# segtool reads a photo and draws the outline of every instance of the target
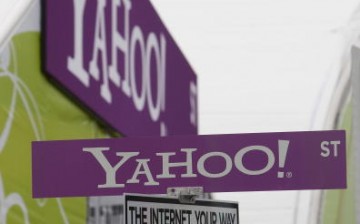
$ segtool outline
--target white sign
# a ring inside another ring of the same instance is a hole
[[[227,202],[208,200],[198,200],[193,204],[181,204],[177,198],[153,197],[149,196],[127,195],[125,197],[125,224],[239,224],[238,207],[238,203],[234,202]]]

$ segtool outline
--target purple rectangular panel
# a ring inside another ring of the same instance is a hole
[[[44,35],[45,71],[62,86],[101,119],[117,131],[127,136],[151,136],[183,134],[197,134],[197,86],[195,74],[152,6],[148,0],[60,0],[43,0],[43,9],[44,19],[43,23]]]
[[[33,196],[37,198],[48,197],[118,195],[125,193],[164,194],[169,187],[187,187],[202,186],[205,192],[223,192],[279,190],[318,189],[333,189],[346,187],[346,148],[345,131],[315,131],[307,132],[270,133],[194,136],[152,137],[132,137],[121,139],[107,139],[37,142],[32,142]]]

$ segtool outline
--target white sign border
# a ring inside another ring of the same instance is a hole
[[[237,224],[240,224],[239,215],[239,203],[235,201],[210,200],[202,199],[198,199],[193,203],[184,203],[180,202],[178,198],[176,197],[154,195],[134,194],[125,194],[124,197],[124,224],[129,224],[127,223],[128,215],[128,201],[130,201],[152,203],[173,204],[195,206],[210,207],[214,207],[231,209],[235,209],[236,211],[236,218]]]

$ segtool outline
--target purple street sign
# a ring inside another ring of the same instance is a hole
[[[127,136],[153,136],[197,133],[197,86],[195,74],[160,19],[149,0],[136,1],[132,0],[44,0],[44,33],[45,71],[58,83],[79,100],[103,121],[119,132]]]
[[[319,189],[333,189],[346,187],[346,160],[345,131],[316,131],[312,132],[297,132],[194,136],[152,137],[132,137],[121,139],[109,139],[33,142],[32,146],[33,194],[34,198],[51,197],[117,195],[128,193],[165,194],[168,187],[187,187],[202,186],[205,192],[220,192],[276,190]]]

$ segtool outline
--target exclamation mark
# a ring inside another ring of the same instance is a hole
[[[289,141],[285,140],[280,140],[278,141],[279,153],[279,170],[284,168],[285,166],[287,153],[288,151]],[[280,171],[278,173],[278,178],[284,178],[284,172]]]

